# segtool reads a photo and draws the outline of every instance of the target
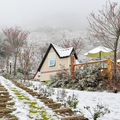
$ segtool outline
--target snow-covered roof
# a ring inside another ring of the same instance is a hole
[[[75,60],[76,59],[78,59],[74,49],[73,47],[68,48],[64,48],[60,47],[59,46],[54,44],[50,44],[50,46],[48,48],[47,52],[46,52],[44,57],[42,61],[39,66],[38,70],[36,71],[40,71],[41,68],[50,50],[52,47],[54,49],[59,58],[65,58],[70,56],[73,51],[74,51]]]
[[[71,53],[73,49],[73,47],[68,48],[64,48],[57,46],[59,45],[52,44],[55,49],[61,58],[62,57],[70,56]]]

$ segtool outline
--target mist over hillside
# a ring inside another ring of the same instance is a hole
[[[61,45],[66,38],[67,40],[72,41],[74,39],[76,39],[81,38],[82,40],[82,45],[80,49],[81,49],[81,51],[78,57],[79,61],[84,62],[86,62],[90,60],[92,58],[86,57],[85,58],[84,54],[95,47],[87,37],[87,30],[73,29],[75,28],[69,27],[70,28],[66,27],[59,27],[47,26],[43,26],[45,27],[30,28],[26,28],[27,31],[30,31],[30,33],[27,39],[28,44],[32,44],[31,43],[35,46],[39,46],[52,43],[57,45]],[[0,37],[1,39],[5,39],[6,37],[1,31],[0,33]]]
[[[93,48],[93,44],[87,39],[87,31],[76,30],[71,28],[67,29],[69,28],[57,27],[49,27],[45,26],[47,27],[40,27],[33,30],[32,29],[28,38],[28,43],[30,43],[34,44],[38,46],[42,44],[46,44],[46,43],[48,44],[53,43],[57,45],[63,44],[61,43],[66,39],[72,41],[74,39],[82,38],[82,40],[83,46],[79,49],[81,49],[80,55],[78,56],[80,61],[81,60],[86,59],[85,55],[84,57],[84,53],[85,53]]]

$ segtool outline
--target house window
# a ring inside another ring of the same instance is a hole
[[[55,60],[51,60],[50,59],[49,64],[50,67],[55,66]]]
[[[40,75],[37,76],[40,78]]]

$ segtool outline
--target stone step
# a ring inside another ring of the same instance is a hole
[[[43,96],[43,94],[39,94],[39,92],[37,95],[38,97]]]
[[[0,98],[0,102],[6,102],[12,100],[12,98]]]
[[[44,102],[46,104],[50,103],[54,103],[53,100],[54,99],[41,99],[41,102]]]
[[[58,109],[52,110],[55,112],[60,115],[62,114],[71,116],[72,115],[75,113],[69,108],[64,108],[62,109]]]
[[[28,88],[23,85],[15,85],[25,90]]]
[[[7,91],[7,89],[3,87],[0,87],[0,91]]]
[[[14,105],[15,103],[15,102],[3,103],[5,102],[1,103],[0,102],[0,107],[6,107],[6,105]]]
[[[82,115],[77,115],[75,116],[64,117],[60,119],[62,120],[88,120],[88,118],[84,118],[84,116]]]
[[[5,103],[8,105],[15,105],[15,102],[7,102],[9,103]]]
[[[2,114],[6,113],[4,114],[9,113],[10,113],[16,110],[15,108],[13,109],[4,109],[0,110],[0,113],[4,113]]]
[[[58,109],[63,105],[60,103],[51,103],[47,104],[44,104],[50,108],[54,109]]]
[[[2,120],[18,120],[18,118],[17,117],[14,117],[10,118],[5,118]]]
[[[37,96],[38,95],[37,92],[27,92],[33,96]]]
[[[2,106],[4,107],[0,107],[0,110],[6,109],[6,106]],[[1,113],[0,112],[0,114],[1,114]]]
[[[8,95],[9,95],[9,92],[5,92],[4,91],[0,92],[0,96],[1,94]]]
[[[28,89],[28,88],[24,90],[27,92],[33,92],[33,90],[32,89]]]
[[[0,95],[0,98],[8,98],[12,95]]]
[[[49,99],[49,98],[42,96],[44,97],[37,97],[37,99]]]

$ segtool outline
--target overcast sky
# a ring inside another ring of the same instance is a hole
[[[102,9],[102,4],[103,6],[106,2],[106,0],[0,0],[0,29],[7,27],[18,26],[30,29],[30,28],[34,28],[46,26],[52,26],[57,27],[55,26],[75,28],[82,30],[85,30],[88,25],[88,22],[86,18],[92,11],[95,12],[96,12],[101,9]],[[110,0],[112,1],[120,3],[120,0]]]

